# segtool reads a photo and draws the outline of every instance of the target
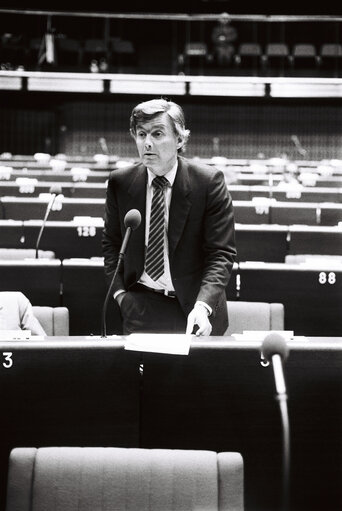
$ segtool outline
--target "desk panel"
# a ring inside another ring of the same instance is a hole
[[[0,182],[0,196],[4,196],[26,198],[39,197],[40,194],[45,193],[50,193],[51,186],[61,186],[61,193],[68,198],[105,198],[106,194],[106,184],[104,183],[54,182],[39,182],[36,184],[18,184],[14,182]]]
[[[234,200],[233,202],[235,222],[243,224],[266,224],[270,223],[269,214],[268,208],[264,209],[260,212],[256,207],[257,206],[250,201],[244,201]]]
[[[229,189],[233,200],[251,200],[255,197],[263,197],[272,198],[282,202],[292,201],[301,202],[320,202],[341,203],[342,194],[341,187],[304,187],[299,185],[298,187],[286,187],[286,185],[280,186],[257,185],[251,186],[230,184]]]
[[[334,267],[321,264],[315,266],[269,263],[241,263],[239,272],[241,281],[240,299],[246,301],[259,301],[283,303],[285,308],[285,329],[294,330],[296,335],[326,335],[331,336],[340,335],[342,331],[342,266],[338,264]]]
[[[0,220],[0,248],[24,248],[24,225],[22,221],[14,221]]]
[[[104,273],[103,261],[93,261],[85,259],[67,259],[63,261],[63,305],[69,309],[70,317],[70,335],[88,335],[92,334],[97,335],[101,334],[101,322],[103,306],[107,291]],[[108,334],[117,334],[122,333],[122,326],[120,312],[117,303],[114,299],[110,299],[108,305],[106,326]]]
[[[289,250],[289,254],[311,254],[334,255],[342,255],[342,227],[334,226],[319,227],[309,226],[290,226],[289,229],[290,235]]]
[[[274,397],[275,391],[272,368],[260,366],[259,345],[244,345],[214,338],[210,341],[192,345],[189,357],[144,354],[144,373],[142,419],[142,447],[205,449],[241,452],[244,458],[245,478],[245,511],[273,511],[280,509],[282,448],[280,415],[278,405]],[[342,465],[341,421],[342,413],[342,342],[336,343],[336,349],[310,346],[310,342],[302,343],[293,341],[285,368],[285,376],[289,398],[289,413],[291,437],[291,511],[340,511],[342,502],[342,489],[341,485]]]
[[[11,448],[19,446],[100,446],[139,447],[139,354],[123,350],[122,342],[105,340],[89,341],[73,341],[70,337],[58,340],[49,337],[45,342],[31,341],[22,342],[12,341],[0,343],[0,353],[11,351],[13,364],[8,370],[2,364],[5,357],[1,358],[0,379],[1,420],[0,425],[1,438],[0,453],[0,477],[1,481],[0,504],[4,505],[7,464]]]
[[[33,305],[61,306],[61,261],[57,259],[54,260],[32,259],[16,261],[0,260],[0,291],[20,291],[24,293]]]
[[[76,257],[86,258],[95,257],[102,257],[102,241],[103,219],[90,218],[89,220],[62,222],[47,221],[41,238],[40,249],[45,250],[52,250],[55,254],[57,258],[62,259]],[[35,248],[36,243],[42,221],[38,220],[34,221],[24,221],[25,244],[25,248]]]
[[[311,225],[318,225],[321,221],[319,204],[311,203],[281,202],[277,202],[270,207],[269,218],[269,223],[284,225],[296,224]],[[319,209],[319,212],[316,210]]]
[[[288,243],[287,239],[288,233],[288,226],[264,225],[252,225],[236,224],[235,235],[236,235],[237,257],[238,261],[257,261],[280,262],[284,262],[288,251]]]
[[[36,219],[40,220],[44,218],[48,202],[37,198],[19,198],[3,197],[1,200],[3,219],[26,220]],[[104,217],[104,207],[105,199],[72,199],[64,198],[61,210],[51,211],[49,215],[49,220],[60,221],[70,221],[76,216],[87,216]]]
[[[72,172],[69,170],[60,170],[58,171],[49,169],[43,170],[31,170],[18,169],[9,171],[9,181],[16,181],[17,178],[22,178],[37,179],[38,181],[61,182],[76,182],[85,179],[87,183],[104,182],[108,179],[110,171],[93,171],[82,173],[82,171],[76,172]],[[3,184],[2,178],[0,173],[0,183]]]

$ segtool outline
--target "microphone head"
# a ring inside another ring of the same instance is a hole
[[[61,194],[62,194],[62,189],[60,185],[51,185],[50,190],[49,188],[49,193],[58,195]]]
[[[265,359],[270,362],[273,355],[279,355],[283,361],[287,358],[289,353],[289,349],[283,336],[277,333],[271,333],[266,336],[262,344],[261,351],[262,354]]]
[[[141,213],[136,209],[130,209],[126,214],[124,218],[124,224],[126,228],[130,227],[133,231],[138,228],[141,222]]]

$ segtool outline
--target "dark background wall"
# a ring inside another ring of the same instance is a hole
[[[191,135],[187,150],[188,156],[210,157],[219,155],[231,158],[242,158],[275,157],[285,154],[291,158],[302,159],[290,137],[296,135],[307,152],[306,158],[316,160],[331,158],[342,158],[342,101],[325,99],[289,99],[245,98],[241,99],[229,98],[185,97],[170,97],[183,106]],[[103,151],[98,139],[105,137],[110,154],[122,157],[136,157],[135,146],[129,134],[129,117],[134,104],[151,96],[81,94],[35,93],[17,93],[1,92],[0,97],[0,152],[8,151],[17,154],[33,154],[37,152],[61,153],[89,156]]]

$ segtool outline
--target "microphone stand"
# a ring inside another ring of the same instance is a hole
[[[55,194],[54,194],[52,199],[49,201],[45,214],[38,236],[36,244],[36,248],[35,257],[37,260],[39,257],[39,247],[40,241],[45,225],[46,222],[55,200],[57,195]]]
[[[277,393],[275,397],[279,404],[282,428],[282,511],[289,511],[290,474],[290,429],[288,412],[287,401],[288,396],[287,396],[285,383],[282,366],[282,361],[279,355],[272,356],[273,362],[273,369],[276,385]]]
[[[117,265],[114,273],[109,287],[106,295],[102,311],[101,332],[101,338],[107,338],[106,327],[106,315],[108,303],[110,298],[112,294],[112,288],[113,290],[115,280],[123,261],[125,252],[130,234],[132,230],[131,226],[127,228],[126,234],[119,253]]]

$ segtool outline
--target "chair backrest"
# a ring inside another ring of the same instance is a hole
[[[44,448],[16,448],[11,451],[9,465],[6,511],[23,510],[36,511],[54,509],[58,499],[58,508],[64,511],[75,511],[81,508],[85,511],[99,509],[103,511],[159,511],[164,510],[185,511],[198,510],[243,511],[243,459],[239,453],[217,453],[212,451],[165,449],[151,449],[103,447],[46,447]]]
[[[58,48],[61,50],[68,52],[79,52],[81,49],[81,42],[78,40],[70,38],[60,38],[62,39],[58,39]]]
[[[229,320],[229,326],[224,335],[231,335],[234,333],[241,333],[245,330],[267,331],[270,330],[284,330],[284,305],[280,303],[252,302],[235,301],[228,301],[227,304]]]
[[[34,315],[38,320],[41,325],[48,336],[69,336],[69,310],[65,307],[34,306],[33,307],[33,311]]]
[[[185,44],[185,52],[184,50],[185,55],[190,56],[206,56],[208,52],[208,49],[206,44],[201,42],[194,42],[190,43]]]
[[[340,44],[326,43],[321,46],[320,53],[321,57],[342,57],[342,45]]]
[[[89,39],[85,40],[84,46],[84,50],[87,52],[92,52],[97,53],[106,52],[107,48],[107,44],[105,40],[103,39],[99,39],[95,38],[93,39]]]
[[[16,260],[31,259],[35,259],[36,251],[35,249],[8,248],[0,248],[0,260]],[[55,259],[55,252],[48,250],[38,250],[39,259]]]
[[[238,52],[237,53],[241,56],[261,56],[262,52],[262,50],[260,44],[256,43],[241,43],[238,48]]]
[[[296,57],[315,57],[316,55],[316,50],[314,45],[312,44],[303,44],[299,43],[294,45],[293,50],[293,56]]]
[[[266,45],[265,50],[265,54],[270,57],[285,57],[289,55],[289,49],[287,44],[283,43],[270,43]]]

